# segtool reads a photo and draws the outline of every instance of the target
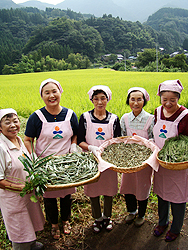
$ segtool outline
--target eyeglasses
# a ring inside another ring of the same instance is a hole
[[[92,99],[94,103],[95,102],[99,102],[99,101],[103,102],[107,100],[107,98],[106,97],[102,97],[100,98],[94,98]]]

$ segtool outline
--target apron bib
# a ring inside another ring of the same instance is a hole
[[[3,217],[7,232],[10,240],[17,243],[30,242],[37,239],[36,238],[35,232],[43,230],[43,226],[45,221],[39,202],[33,203],[30,199],[31,194],[26,194],[23,198],[17,193],[1,189],[0,192],[0,204]],[[12,167],[10,175],[11,176],[19,178],[25,181],[26,179],[27,172],[23,170],[23,166],[18,158],[23,152],[28,153],[23,144],[19,150],[15,150],[13,151],[8,149],[5,143],[7,150],[10,155],[12,162]],[[12,179],[11,177],[6,179]]]
[[[108,169],[101,173],[101,174],[98,182],[90,184],[84,186],[84,191],[87,196],[92,197],[96,197],[102,195],[110,196],[114,196],[117,192],[118,187],[117,186],[118,183],[117,178],[117,173],[112,170]],[[87,124],[86,135],[86,142],[90,145],[98,146],[99,147],[104,141],[104,140],[113,138],[113,126],[114,122],[117,117],[116,115],[112,114],[112,115],[108,124],[96,123],[92,123],[91,120],[90,115],[87,111],[84,115],[86,119]]]
[[[53,153],[55,153],[55,155],[61,155],[69,153],[70,148],[71,144],[71,138],[73,135],[73,133],[70,121],[73,113],[72,109],[71,111],[69,108],[64,121],[56,122],[48,122],[43,114],[40,110],[35,111],[39,118],[42,122],[42,129],[39,137],[36,142],[36,146],[35,150],[38,157],[47,146],[48,146],[47,150],[42,154],[42,158]],[[64,198],[66,195],[74,193],[77,190],[74,188],[69,188],[69,189],[54,191],[49,191],[45,192],[43,196],[46,198],[55,198],[59,197]]]
[[[154,192],[158,195],[164,200],[165,200],[176,203],[183,203],[188,201],[188,170],[181,170],[179,171],[166,169],[160,166],[159,171],[154,173]],[[171,137],[177,136],[178,134],[178,125],[181,119],[187,114],[188,114],[188,110],[187,109],[181,112],[181,114],[177,117],[175,121],[171,121],[161,120],[161,106],[157,108],[157,122],[155,125],[153,130],[154,134],[155,143],[161,148],[164,146],[165,140]]]
[[[153,171],[151,167],[147,165],[147,167],[137,172],[133,173],[123,173],[122,176],[120,191],[121,194],[133,194],[136,196],[137,200],[144,200],[148,198],[150,193],[152,182]],[[147,130],[150,126],[153,119],[153,115],[150,115],[143,129],[144,130],[139,130],[130,128],[129,126],[128,117],[128,113],[124,115],[125,124],[127,133],[127,136],[139,135],[147,139],[149,139]]]

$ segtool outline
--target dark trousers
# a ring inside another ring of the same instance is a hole
[[[170,206],[171,204],[171,208],[173,219],[170,231],[173,233],[177,234],[180,233],[183,223],[185,212],[186,207],[186,203],[174,203],[167,201],[163,200],[162,198],[158,196],[158,207],[159,221],[159,225],[163,226],[167,224],[169,221],[169,214]]]
[[[146,211],[148,199],[140,201],[136,199],[136,196],[132,194],[125,194],[125,199],[128,213],[129,212],[135,212],[137,209],[137,202],[138,204],[138,213],[139,217],[144,217]]]
[[[52,224],[58,224],[58,217],[59,211],[58,213],[57,199],[55,198],[44,198],[44,203],[46,215],[46,219]],[[60,198],[60,210],[61,220],[63,221],[68,221],[71,215],[71,204],[72,202],[71,195],[68,195],[63,198]]]
[[[100,197],[98,196],[96,197],[90,197],[92,212],[92,214],[93,218],[97,219],[101,217],[102,216],[100,202]],[[104,207],[103,205],[104,209],[103,214],[107,217],[111,217],[112,211],[112,205],[113,197],[109,196],[104,196]]]

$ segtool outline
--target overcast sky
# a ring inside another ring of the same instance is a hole
[[[51,4],[55,5],[59,3],[63,2],[63,0],[40,0],[40,2],[50,3]],[[13,2],[18,3],[16,4],[21,3],[28,1],[29,0],[13,0]]]

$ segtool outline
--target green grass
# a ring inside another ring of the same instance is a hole
[[[145,108],[146,111],[153,113],[156,107],[160,105],[159,97],[156,95],[158,86],[163,81],[171,79],[180,79],[184,87],[179,103],[187,107],[188,107],[188,102],[186,97],[188,93],[188,73],[173,73],[129,72],[125,72],[113,71],[109,69],[92,69],[90,70],[60,71],[51,72],[33,73],[13,75],[1,75],[0,79],[1,97],[0,108],[6,108],[10,107],[15,109],[19,115],[27,118],[34,111],[44,106],[44,103],[39,94],[39,88],[40,84],[44,79],[51,78],[58,80],[61,84],[64,91],[61,98],[61,105],[73,109],[79,118],[82,113],[93,108],[93,106],[88,97],[87,91],[93,86],[101,84],[104,85],[108,85],[112,91],[112,99],[107,106],[107,110],[116,114],[120,117],[126,112],[130,112],[130,108],[124,103],[126,102],[127,90],[131,87],[135,86],[144,87],[150,95],[150,100]]]

